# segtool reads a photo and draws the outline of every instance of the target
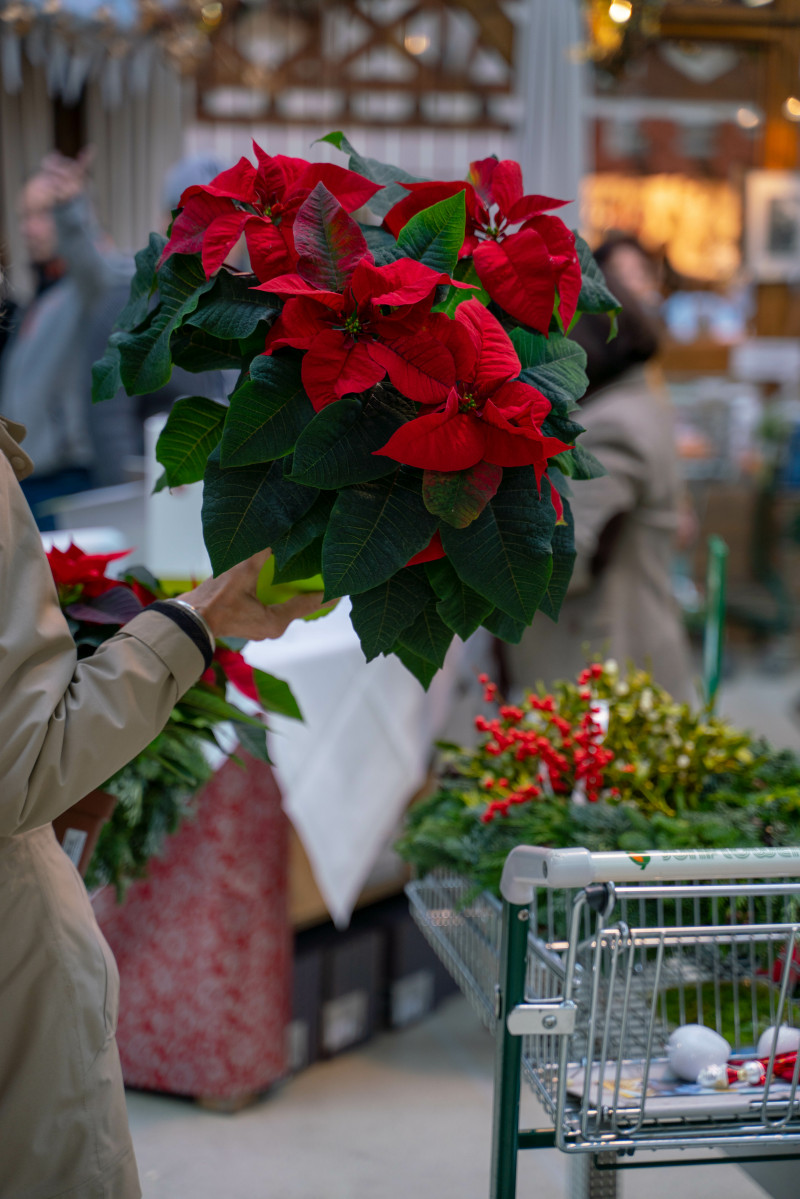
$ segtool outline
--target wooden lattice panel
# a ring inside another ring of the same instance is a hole
[[[213,42],[213,53],[198,78],[199,116],[206,119],[307,123],[312,118],[332,123],[386,126],[434,125],[456,128],[508,128],[513,122],[513,25],[496,0],[267,0],[257,5],[240,3],[220,28]]]

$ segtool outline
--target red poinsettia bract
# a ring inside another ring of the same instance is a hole
[[[60,551],[54,546],[47,554],[56,587],[73,588],[81,587],[83,598],[94,598],[114,588],[124,585],[117,580],[106,577],[106,571],[110,562],[127,556],[132,551],[126,550],[104,555],[90,555],[83,552],[72,542],[66,551]],[[150,603],[154,597],[150,596]]]
[[[260,704],[261,702],[256,683],[253,669],[246,661],[241,653],[226,647],[218,645],[214,652],[214,663],[218,665],[226,680],[239,690],[242,694]],[[203,674],[200,681],[213,688],[218,685],[215,666],[211,665]]]
[[[206,277],[210,278],[221,266],[241,236],[245,236],[253,271],[263,283],[271,277],[294,269],[296,258],[292,229],[297,212],[318,183],[322,182],[348,213],[365,204],[382,186],[342,167],[279,155],[269,157],[254,141],[253,148],[258,161],[257,168],[244,156],[234,168],[221,172],[209,185],[193,185],[185,190],[180,201],[181,211],[175,219],[161,261],[176,252],[189,254],[201,252]]]
[[[537,389],[518,380],[520,363],[513,344],[499,322],[476,299],[459,304],[453,320],[441,315],[434,318],[434,330],[453,357],[456,379],[445,400],[434,412],[424,413],[400,427],[378,452],[406,465],[423,469],[448,472],[465,470],[483,461],[501,467],[532,465],[540,484],[549,458],[570,448],[563,441],[542,435],[541,424],[552,405]]]
[[[453,359],[446,346],[428,330],[436,287],[450,282],[449,276],[412,259],[402,259],[377,268],[357,224],[318,188],[298,217],[298,243],[309,250],[298,258],[298,273],[273,278],[261,288],[288,299],[266,339],[266,353],[288,346],[305,351],[301,367],[304,388],[317,411],[345,395],[363,392],[387,377],[406,396],[424,403],[440,403],[456,382]],[[325,219],[327,249],[335,239],[336,251],[327,262],[311,253],[317,223]],[[325,287],[326,280],[335,284],[336,291]]]
[[[467,221],[462,256],[471,255],[480,280],[492,298],[515,319],[546,333],[549,327],[557,290],[561,320],[566,329],[575,313],[581,286],[581,272],[572,234],[560,219],[546,213],[568,202],[547,197],[523,194],[522,176],[518,162],[489,158],[471,163],[469,182],[401,184],[410,194],[389,210],[384,223],[396,238],[412,216],[430,206],[461,191],[465,192]]]

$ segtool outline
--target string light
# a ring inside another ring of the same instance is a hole
[[[632,14],[632,5],[631,0],[612,0],[609,7],[608,14],[611,19],[618,24],[622,24],[628,21]]]
[[[759,115],[751,109],[746,107],[741,107],[737,110],[736,117],[736,121],[739,126],[744,129],[754,129],[761,123]]]
[[[783,112],[786,118],[792,121],[800,121],[800,99],[795,96],[790,96],[784,101],[783,108]]]
[[[404,47],[411,55],[421,55],[430,47],[430,38],[424,34],[408,34],[404,39]]]

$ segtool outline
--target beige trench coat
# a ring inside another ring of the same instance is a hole
[[[0,419],[0,1098],[0,1199],[137,1199],[141,1195],[129,1131],[115,1034],[119,980],[113,957],[96,924],[82,881],[55,839],[50,821],[102,782],[149,743],[165,723],[176,700],[196,681],[204,669],[201,653],[176,624],[161,614],[144,612],[80,664],[62,613],[37,529],[15,478],[31,473],[31,462],[16,443],[25,430]]]
[[[650,387],[645,370],[637,368],[595,394],[576,419],[587,428],[579,442],[598,457],[609,472],[602,478],[571,484],[577,558],[570,587],[556,626],[540,612],[518,646],[507,648],[511,679],[516,686],[533,686],[537,680],[574,679],[587,662],[587,655],[611,655],[623,666],[630,660],[640,667],[651,665],[655,679],[678,700],[693,698],[689,647],[671,585],[671,568],[681,492],[672,411],[667,395]],[[605,528],[614,517],[619,525],[605,568],[594,578],[590,570]]]

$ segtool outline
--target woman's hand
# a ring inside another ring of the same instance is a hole
[[[187,602],[202,615],[216,638],[239,637],[254,641],[279,638],[293,620],[309,615],[323,606],[323,592],[299,594],[280,604],[264,605],[257,598],[257,583],[260,571],[271,554],[271,549],[266,549],[215,578],[210,578],[191,591],[177,597]],[[325,607],[333,607],[337,601],[333,600]]]
[[[41,164],[39,177],[49,190],[50,199],[53,206],[66,204],[85,192],[88,185],[88,180],[95,153],[94,146],[88,146],[81,150],[75,159],[53,152],[45,156]]]

